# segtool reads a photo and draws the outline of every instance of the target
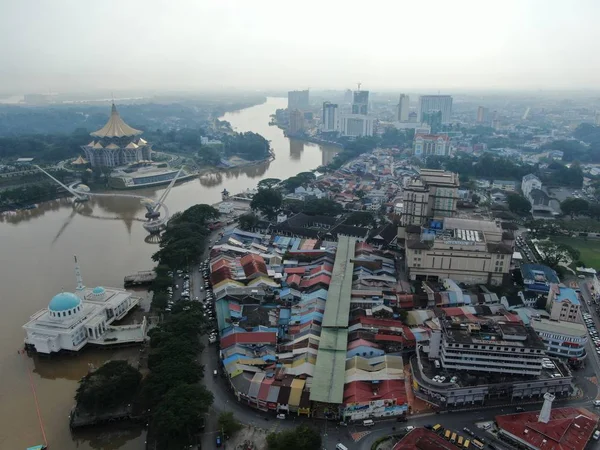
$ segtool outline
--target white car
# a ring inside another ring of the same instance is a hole
[[[286,419],[286,415],[284,414],[277,414],[277,419],[285,420]]]

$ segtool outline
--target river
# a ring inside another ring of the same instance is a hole
[[[53,358],[31,358],[17,353],[23,343],[24,334],[21,327],[34,312],[45,307],[56,292],[75,289],[75,277],[72,264],[73,255],[78,255],[85,284],[89,286],[103,285],[120,287],[125,275],[152,267],[151,255],[157,250],[157,244],[145,242],[147,235],[142,226],[145,209],[136,200],[97,197],[76,208],[66,199],[45,203],[36,209],[0,218],[1,265],[0,278],[0,440],[0,449],[20,450],[43,442],[32,386],[37,394],[41,417],[51,449],[70,449],[139,450],[144,448],[145,431],[136,428],[116,429],[95,429],[72,436],[67,420],[79,379],[87,373],[90,364],[97,367],[116,353],[118,357],[135,357],[137,349],[113,351],[88,349],[76,356]],[[261,178],[286,178],[329,162],[339,149],[288,139],[278,127],[267,125],[276,108],[285,108],[287,99],[281,98],[268,98],[266,103],[225,115],[220,119],[229,121],[235,130],[257,132],[270,141],[275,157],[274,161],[191,180],[174,187],[166,202],[172,214],[197,203],[215,203],[220,201],[220,192],[225,188],[233,194],[255,187]],[[157,200],[163,189],[135,191]]]

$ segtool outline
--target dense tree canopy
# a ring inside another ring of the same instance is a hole
[[[282,181],[278,178],[266,178],[261,180],[260,180],[257,185],[258,190],[259,189],[265,188],[269,189],[272,188],[276,185]]]
[[[311,215],[315,215],[336,216],[342,213],[343,209],[342,205],[330,199],[323,198],[321,199],[311,199],[310,201],[306,201],[303,210],[304,213]]]
[[[259,134],[251,132],[247,132],[243,133],[235,133],[223,136],[224,150],[225,156],[238,156],[246,160],[253,161],[262,160],[269,157],[270,146],[268,141],[264,137]]]
[[[307,425],[302,425],[292,430],[279,432],[280,433],[272,433],[267,436],[267,440],[268,450],[317,450],[321,448],[322,442],[320,433]]]
[[[201,258],[206,244],[206,239],[209,233],[207,226],[210,221],[218,218],[220,214],[216,209],[209,205],[203,204],[198,204],[189,208],[182,213],[174,214],[169,221],[166,229],[161,238],[160,250],[152,256],[153,260],[170,268],[186,268],[195,263]]]
[[[516,193],[508,193],[507,198],[508,206],[511,212],[521,216],[525,216],[529,215],[532,207],[531,203],[528,199],[521,195]]]
[[[376,222],[372,212],[366,211],[357,211],[352,213],[351,213],[345,221],[345,223],[349,225],[364,226],[372,225]]]
[[[282,203],[282,195],[277,189],[264,189],[260,189],[253,197],[250,206],[252,210],[258,210],[270,219],[274,218]]]
[[[540,262],[554,269],[555,269],[560,265],[568,264],[572,261],[575,261],[579,259],[579,251],[565,244],[555,242],[551,240],[540,241],[537,245],[540,251]]]
[[[252,230],[258,223],[259,222],[259,218],[253,213],[248,213],[241,215],[238,219],[238,223],[239,227],[243,230],[248,231]]]
[[[95,371],[83,377],[77,390],[75,398],[79,407],[91,412],[103,412],[129,403],[137,393],[142,376],[138,370],[129,365],[127,361],[119,360],[115,360],[106,363]]]
[[[174,449],[179,449],[186,445],[199,430],[200,419],[209,409],[213,401],[213,394],[200,384],[180,384],[169,391],[158,406],[153,417],[153,424],[163,448]]]
[[[586,200],[579,198],[571,197],[566,199],[560,203],[560,206],[562,213],[570,215],[572,219],[575,215],[579,215],[587,213],[589,209],[589,204]]]

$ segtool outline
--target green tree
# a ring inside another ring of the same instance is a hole
[[[254,196],[250,204],[251,210],[257,210],[261,212],[270,219],[274,218],[282,203],[282,195],[278,190],[272,189],[260,189]]]
[[[75,398],[78,406],[88,411],[95,412],[103,412],[120,406],[130,402],[136,394],[142,378],[141,373],[136,369],[129,365],[127,361],[119,360],[114,360],[106,363],[98,369],[82,378],[78,387]]]
[[[565,265],[570,263],[570,262],[578,260],[580,255],[579,251],[565,244],[559,243],[550,240],[546,240],[538,243],[537,245],[540,251],[540,262],[554,269],[555,269],[560,265]]]
[[[531,203],[523,196],[519,194],[515,193],[510,193],[507,195],[507,199],[509,210],[514,213],[521,216],[525,216],[529,215],[532,207]]]
[[[259,222],[259,218],[253,213],[248,213],[240,216],[238,220],[239,226],[242,230],[249,231],[253,229],[258,223]]]
[[[600,203],[594,202],[590,203],[588,209],[587,214],[591,217],[595,219],[600,219]]]
[[[305,206],[303,212],[310,215],[317,215],[336,216],[342,213],[343,209],[342,205],[330,199],[324,198],[320,199],[316,199],[305,202]]]
[[[373,225],[375,221],[375,219],[372,213],[368,211],[358,211],[350,214],[346,220],[345,219],[345,224],[352,225],[360,226],[364,226]]]
[[[159,404],[153,416],[153,423],[160,442],[168,448],[178,449],[192,441],[192,437],[199,431],[199,424],[202,417],[209,409],[213,402],[213,394],[202,385],[182,384],[170,390]]]
[[[281,180],[277,178],[267,178],[259,181],[256,188],[261,189],[265,188],[269,189],[273,188],[276,185],[281,182]]]
[[[472,197],[472,201],[474,204],[478,204],[480,200],[481,200],[479,195],[477,194],[473,194]]]
[[[221,429],[223,433],[228,436],[232,436],[238,431],[242,428],[242,424],[238,421],[236,419],[233,412],[222,412],[218,418],[218,426],[220,431]]]
[[[201,146],[197,154],[198,162],[202,163],[206,165],[215,166],[219,165],[223,156],[222,152],[219,148],[212,146]]]
[[[295,176],[287,179],[283,181],[281,185],[286,191],[290,192],[294,192],[296,188],[300,187],[301,186],[305,183],[305,180],[297,176]]]
[[[585,214],[589,208],[589,204],[586,200],[579,198],[571,197],[566,199],[562,202],[560,204],[561,211],[565,214],[569,214],[572,220],[575,215]]]
[[[322,441],[320,433],[307,425],[301,425],[292,430],[284,431],[277,433],[272,433],[267,436],[267,442],[268,450],[317,450],[322,448]]]

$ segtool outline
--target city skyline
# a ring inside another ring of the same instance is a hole
[[[290,89],[295,86],[316,89],[353,86],[360,80],[369,90],[426,90],[433,87],[444,91],[462,89],[532,90],[599,89],[600,83],[594,76],[600,64],[591,47],[599,36],[594,20],[600,10],[600,5],[591,1],[580,1],[577,8],[562,2],[512,1],[496,4],[467,1],[455,2],[431,2],[426,5],[385,2],[373,11],[349,7],[342,2],[319,3],[311,1],[305,2],[302,9],[293,11],[272,2],[251,5],[241,2],[222,4],[189,1],[178,3],[177,8],[168,8],[160,1],[116,3],[110,1],[93,5],[64,1],[38,4],[35,16],[27,3],[6,2],[0,6],[0,39],[11,44],[0,47],[2,90],[8,92],[84,91],[90,89],[220,90],[236,87],[243,89]],[[351,48],[339,37],[350,32],[352,23],[361,23],[361,41]],[[398,30],[398,17],[415,17],[414,21],[403,21]],[[109,34],[99,24],[111,24]],[[422,33],[424,21],[432,32]],[[320,33],[303,32],[319,28]]]

